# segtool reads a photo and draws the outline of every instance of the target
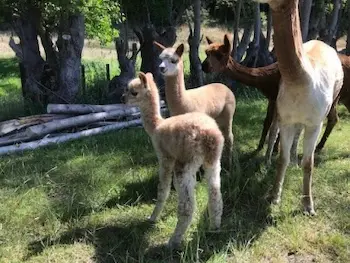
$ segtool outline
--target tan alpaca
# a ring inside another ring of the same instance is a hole
[[[259,2],[268,3],[272,10],[274,33],[274,42],[281,78],[277,100],[277,118],[281,139],[281,150],[275,183],[271,193],[271,201],[276,203],[280,201],[285,174],[289,159],[292,142],[300,124],[305,128],[304,137],[302,165],[304,174],[303,185],[303,200],[304,210],[311,215],[315,214],[311,188],[312,184],[312,172],[314,164],[314,155],[317,138],[320,133],[323,119],[327,116],[334,100],[338,95],[343,82],[343,72],[342,65],[335,50],[321,41],[314,40],[308,42],[303,45],[301,36],[298,6],[298,0],[259,0]]]
[[[160,65],[160,69],[165,78],[165,89],[166,99],[171,116],[192,112],[202,112],[207,114],[216,120],[225,138],[225,155],[227,159],[229,171],[231,170],[233,141],[232,126],[232,120],[235,110],[236,103],[234,94],[232,92],[228,87],[220,83],[213,83],[197,88],[185,90],[184,73],[182,56],[184,49],[184,45],[180,44],[177,49],[171,48],[167,48],[156,42],[154,43],[163,50],[159,57],[163,61]]]
[[[178,221],[174,232],[169,242],[170,247],[178,247],[182,240],[185,232],[191,222],[195,204],[195,174],[201,165],[203,165],[208,183],[208,191],[209,195],[208,208],[211,228],[219,228],[221,223],[221,218],[223,206],[222,198],[220,188],[220,173],[221,169],[220,160],[224,143],[224,138],[215,120],[203,113],[189,113],[168,118],[164,120],[160,113],[159,97],[157,88],[151,73],[145,74],[141,72],[138,78],[133,79],[129,84],[125,95],[127,103],[135,105],[140,107],[141,114],[144,127],[151,139],[159,161],[159,179],[157,201],[155,208],[150,218],[151,221],[156,221],[159,216],[169,194],[173,171],[174,173],[174,184],[178,194]]]

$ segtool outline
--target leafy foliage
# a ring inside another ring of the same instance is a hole
[[[60,22],[67,21],[68,16],[78,13],[84,14],[85,18],[86,34],[88,38],[97,38],[104,44],[113,40],[113,38],[118,36],[118,31],[113,28],[113,23],[118,22],[122,19],[119,2],[114,0],[83,0],[79,1],[67,0],[52,0],[46,1],[42,0],[36,1],[16,0],[18,1],[6,0],[0,0],[0,19],[11,23],[13,16],[25,17],[32,16],[31,19],[35,20],[35,24],[42,27],[50,33],[57,32],[60,26]]]

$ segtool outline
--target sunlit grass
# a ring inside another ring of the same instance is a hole
[[[56,146],[0,158],[0,262],[57,262],[61,263],[82,262],[276,262],[347,262],[350,257],[350,136],[350,115],[342,105],[340,109],[340,121],[329,138],[322,153],[317,155],[313,186],[317,216],[312,218],[305,216],[301,213],[301,170],[296,167],[288,167],[281,205],[271,206],[263,198],[274,180],[275,158],[271,169],[263,165],[263,152],[255,156],[249,155],[257,147],[267,103],[254,91],[239,86],[239,92],[233,130],[235,135],[234,170],[232,174],[222,173],[222,190],[224,202],[224,211],[222,227],[218,233],[209,232],[206,208],[207,196],[205,181],[198,182],[196,189],[197,207],[192,225],[187,232],[182,252],[170,253],[164,246],[176,226],[176,192],[172,191],[159,222],[153,226],[145,219],[150,215],[155,203],[157,184],[157,159],[150,141],[143,129],[137,128],[110,133]],[[1,114],[5,117],[17,116],[20,111],[16,112],[21,105],[21,95],[16,60],[0,60],[0,73],[3,81],[0,85]],[[109,60],[84,61],[98,76]],[[112,72],[117,72],[117,68],[112,65]],[[93,83],[93,77],[87,83]]]

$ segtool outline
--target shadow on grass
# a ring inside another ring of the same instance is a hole
[[[18,77],[20,76],[18,60],[14,57],[12,58],[0,58],[0,79],[2,79],[10,77]]]
[[[222,191],[224,203],[224,211],[221,230],[217,232],[208,232],[208,222],[207,211],[201,215],[198,225],[198,231],[192,234],[193,238],[181,252],[169,250],[164,244],[158,245],[150,245],[148,240],[152,239],[152,225],[144,221],[133,221],[122,224],[116,221],[116,225],[105,225],[89,228],[78,228],[67,232],[53,240],[48,237],[30,244],[28,257],[34,256],[42,252],[46,247],[58,244],[74,244],[74,242],[85,242],[91,244],[95,247],[95,261],[100,263],[117,262],[193,262],[198,260],[203,263],[219,251],[226,251],[228,244],[233,242],[239,247],[246,247],[255,242],[271,222],[270,215],[270,207],[263,197],[266,192],[272,178],[265,176],[260,172],[263,159],[258,157],[241,163],[243,173],[236,175],[222,174]],[[154,176],[145,182],[131,183],[117,199],[110,199],[103,206],[112,207],[124,203],[134,206],[140,199],[147,200],[156,198],[156,188],[158,177]],[[163,212],[162,217],[168,217]]]
[[[156,185],[157,176],[152,176],[148,181],[144,178],[135,179],[135,175],[129,175],[130,167],[141,166],[145,168],[155,165],[157,161],[147,136],[139,129],[130,129],[78,141],[29,152],[23,155],[19,154],[4,158],[0,164],[1,171],[0,176],[0,186],[9,189],[16,189],[17,193],[25,192],[29,189],[44,186],[52,208],[63,223],[73,219],[78,219],[87,214],[118,204],[128,204],[138,202],[149,202],[156,197]],[[93,197],[93,193],[100,197],[99,188],[106,189],[107,186],[112,192],[108,194],[109,201],[104,201],[102,196],[97,202]],[[114,185],[122,180],[126,182],[126,191],[113,193]],[[110,159],[115,156],[122,159]],[[133,176],[130,180],[125,176]]]

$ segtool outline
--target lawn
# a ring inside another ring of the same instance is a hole
[[[222,229],[216,232],[209,232],[206,208],[207,197],[205,181],[198,182],[196,188],[197,206],[194,219],[185,239],[182,252],[170,252],[165,245],[176,225],[176,191],[172,191],[159,222],[153,225],[146,221],[155,204],[157,184],[157,161],[150,141],[144,130],[139,128],[124,130],[69,143],[1,158],[0,167],[0,262],[57,262],[61,263],[82,262],[242,262],[348,262],[350,257],[350,128],[350,114],[340,105],[340,121],[331,135],[322,153],[316,156],[316,164],[313,187],[317,217],[304,216],[301,211],[301,169],[294,167],[288,168],[281,205],[270,206],[264,198],[274,179],[275,161],[270,169],[263,164],[263,152],[255,156],[250,155],[257,145],[267,102],[253,92],[237,96],[237,108],[234,120],[235,147],[234,152],[234,170],[232,174],[222,171],[222,190],[224,202],[224,211]],[[25,113],[22,109],[17,65],[15,59],[1,58],[0,63],[0,100],[2,120]]]

